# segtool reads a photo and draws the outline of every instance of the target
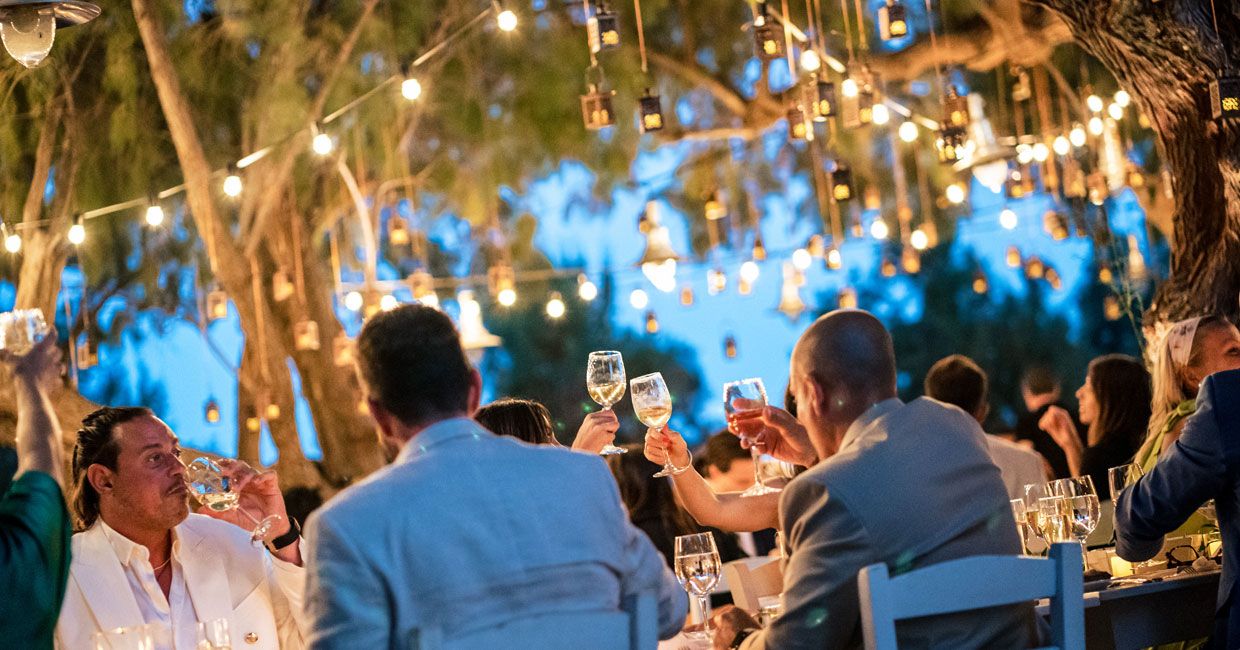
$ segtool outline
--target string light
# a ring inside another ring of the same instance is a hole
[[[884,125],[890,121],[890,114],[888,109],[885,104],[880,103],[873,106],[871,117],[873,124],[878,125]]]
[[[1012,230],[1016,228],[1018,224],[1018,218],[1015,212],[1011,209],[1005,208],[1001,213],[999,218],[1001,226],[1005,229]]]
[[[362,308],[363,304],[363,297],[361,293],[357,291],[351,291],[345,295],[345,305],[348,310],[356,312]]]
[[[552,292],[546,306],[546,312],[548,316],[554,319],[561,318],[565,313],[565,304],[559,292]]]
[[[145,213],[145,220],[148,225],[152,227],[158,227],[163,223],[164,217],[164,212],[162,208],[158,203],[157,199],[152,198],[150,204]]]
[[[331,153],[334,147],[334,143],[331,137],[325,133],[316,124],[311,128],[313,136],[312,141],[312,148],[315,153],[321,156],[325,156]]]
[[[828,267],[834,270],[839,269],[842,265],[842,256],[840,251],[837,247],[833,246],[827,251],[826,258]]]
[[[916,140],[918,136],[918,130],[916,124],[911,121],[904,121],[898,129],[898,133],[901,140],[907,143],[910,143]]]
[[[874,239],[883,240],[887,238],[889,234],[889,229],[884,220],[880,218],[874,221],[871,226],[870,232]]]
[[[496,299],[499,304],[505,307],[510,307],[515,304],[517,295],[514,289],[506,288],[498,292]]]
[[[629,301],[632,307],[639,310],[646,308],[649,302],[649,298],[645,291],[641,289],[636,289],[630,293]]]
[[[792,256],[792,261],[795,268],[800,271],[804,271],[808,269],[812,263],[812,257],[807,249],[802,248],[795,250]]]
[[[9,232],[7,228],[0,222],[0,232],[4,237],[4,241],[5,249],[10,253],[17,253],[21,247],[21,237],[15,232]]]
[[[1122,108],[1126,108],[1131,102],[1131,96],[1126,91],[1121,89],[1114,96],[1115,103]]]
[[[1076,147],[1082,147],[1086,142],[1086,134],[1084,128],[1077,124],[1070,132],[1069,136],[1069,140],[1072,145]]]
[[[910,240],[911,245],[917,250],[923,250],[927,248],[928,244],[928,237],[924,230],[918,228],[911,233]]]
[[[859,89],[855,79],[849,78],[843,81],[841,85],[841,89],[844,96],[850,98],[857,97],[859,93]]]
[[[598,289],[584,274],[578,275],[578,293],[580,298],[585,301],[592,301],[598,296]]]
[[[83,243],[85,239],[85,232],[82,215],[80,213],[75,216],[75,224],[68,230],[67,237],[70,242],[75,245],[79,245]]]
[[[1088,129],[1091,134],[1098,136],[1102,134],[1104,129],[1103,121],[1099,117],[1094,117],[1089,120]]]
[[[1053,148],[1056,154],[1062,156],[1067,155],[1071,149],[1071,145],[1067,137],[1061,136],[1057,136],[1053,142]]]
[[[800,65],[802,69],[811,72],[817,71],[821,66],[821,61],[817,52],[812,49],[808,49],[803,51],[800,57]]]
[[[241,178],[235,165],[229,168],[228,173],[222,185],[222,189],[226,196],[233,198],[239,197],[243,190],[243,183]]]
[[[1034,160],[1041,162],[1046,161],[1049,157],[1050,151],[1046,144],[1039,142],[1033,146],[1032,151]]]
[[[1118,103],[1113,103],[1108,106],[1108,113],[1113,119],[1118,120],[1122,119],[1124,114],[1123,109]]]
[[[408,77],[401,83],[401,93],[404,98],[410,101],[418,100],[422,92],[422,87],[420,83],[416,78]]]
[[[1095,113],[1101,112],[1103,109],[1103,102],[1101,98],[1096,95],[1090,95],[1086,101],[1088,109]]]
[[[516,29],[518,22],[516,14],[511,10],[503,10],[498,14],[496,19],[498,28],[505,32],[511,32]]]
[[[953,204],[962,204],[966,197],[965,189],[958,183],[947,186],[945,193],[947,200]]]
[[[757,263],[751,260],[743,263],[740,268],[739,273],[740,278],[745,282],[751,284],[755,283],[760,274],[760,269]]]
[[[392,294],[387,294],[382,297],[380,303],[380,309],[384,311],[390,311],[399,306],[399,302]]]

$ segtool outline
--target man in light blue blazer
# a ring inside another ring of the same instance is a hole
[[[1164,535],[1177,528],[1205,501],[1215,499],[1223,545],[1223,572],[1219,587],[1213,648],[1240,648],[1240,602],[1236,599],[1237,565],[1240,560],[1240,370],[1231,370],[1207,377],[1200,389],[1195,413],[1187,419],[1181,436],[1160,458],[1152,470],[1119,495],[1115,507],[1117,553],[1128,561],[1143,561],[1154,557],[1162,548]]]
[[[687,597],[648,538],[629,522],[613,478],[601,458],[552,446],[534,446],[494,435],[469,419],[478,406],[482,379],[468,363],[452,321],[438,309],[409,304],[371,317],[358,337],[357,372],[390,465],[343,492],[310,517],[306,525],[309,644],[313,650],[414,648],[432,630],[448,639],[536,614],[617,611],[625,595],[646,593],[657,598],[660,637],[675,636],[687,613]]]

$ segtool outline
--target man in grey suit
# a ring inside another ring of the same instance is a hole
[[[688,599],[648,538],[630,523],[609,470],[599,457],[553,446],[532,446],[509,437],[497,437],[469,419],[478,404],[482,379],[467,361],[454,325],[445,314],[429,307],[410,305],[377,314],[367,321],[358,339],[357,372],[384,449],[395,462],[335,497],[307,520],[307,613],[310,620],[309,643],[314,650],[418,648],[419,639],[434,633],[449,639],[537,614],[617,611],[626,594],[648,594],[657,598],[659,634],[663,639],[676,634],[684,622]]]
[[[1163,547],[1164,535],[1179,527],[1205,500],[1214,499],[1223,543],[1223,572],[1219,587],[1212,648],[1240,649],[1240,599],[1236,595],[1237,565],[1240,561],[1240,369],[1210,375],[1201,385],[1195,413],[1187,419],[1181,436],[1160,458],[1152,470],[1118,495],[1115,510],[1116,551],[1121,557],[1130,561],[1143,561],[1154,557]]]
[[[986,554],[1020,554],[1021,546],[998,468],[991,462],[980,425],[963,411],[923,397],[905,405],[896,396],[896,367],[891,337],[874,315],[856,309],[831,312],[812,324],[796,346],[791,363],[790,388],[797,406],[797,421],[771,406],[760,416],[767,426],[758,443],[784,459],[813,467],[787,484],[780,500],[779,514],[789,553],[784,576],[785,613],[763,631],[740,609],[721,610],[714,647],[750,650],[818,650],[862,647],[857,577],[861,568],[882,561],[895,574],[962,557]],[[1029,648],[1034,613],[1028,604],[903,622],[896,629],[902,648]]]

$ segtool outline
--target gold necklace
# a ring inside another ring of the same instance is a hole
[[[154,568],[154,572],[157,577],[162,570],[167,566],[168,566],[171,560],[171,553],[168,557],[159,567]]]

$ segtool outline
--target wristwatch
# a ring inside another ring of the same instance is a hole
[[[738,650],[744,641],[757,630],[753,628],[747,628],[738,631],[729,646],[729,650]]]
[[[269,550],[273,552],[277,552],[291,545],[299,539],[301,530],[295,518],[289,517],[290,527],[288,531],[282,535],[271,540],[266,544]]]

